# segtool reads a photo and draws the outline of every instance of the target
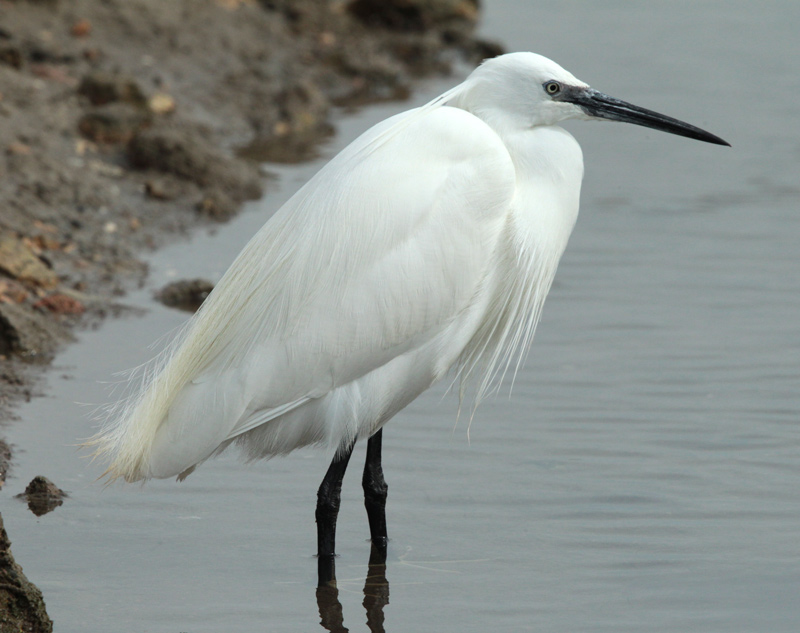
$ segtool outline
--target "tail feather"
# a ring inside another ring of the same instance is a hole
[[[112,416],[101,431],[84,444],[94,450],[92,456],[110,462],[103,476],[109,480],[123,479],[129,482],[180,475],[208,458],[226,438],[245,411],[243,399],[236,389],[236,377],[229,371],[213,380],[197,383],[181,380],[180,372],[174,367],[181,362],[177,354],[116,416]]]

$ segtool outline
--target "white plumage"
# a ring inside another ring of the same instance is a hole
[[[311,443],[344,448],[355,439],[371,435],[414,398],[454,368],[463,385],[474,378],[476,404],[529,342],[577,215],[583,168],[581,150],[571,135],[554,124],[566,118],[614,117],[598,114],[569,94],[600,95],[550,60],[531,53],[517,53],[487,61],[458,86],[423,107],[390,118],[365,133],[333,159],[296,194],[253,237],[140,389],[91,443],[111,462],[107,474],[130,481],[187,474],[198,464],[235,441],[251,459],[282,454]]]

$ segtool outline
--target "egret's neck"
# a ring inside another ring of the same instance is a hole
[[[476,391],[476,403],[489,391],[493,380],[503,375],[509,367],[520,366],[512,361],[516,353],[526,350],[534,334],[547,295],[577,216],[583,168],[581,151],[576,141],[564,129],[547,126],[505,132],[495,129],[510,154],[516,173],[516,185],[504,240],[497,250],[489,299],[480,326],[462,355],[463,375],[467,377],[480,370],[483,374]]]
[[[580,191],[583,174],[583,161],[580,146],[568,132],[558,126],[542,126],[531,129],[514,131],[498,131],[510,154],[516,170],[516,193],[513,203],[513,216],[521,246],[528,251],[534,250],[541,256],[557,263],[564,250],[578,215]]]

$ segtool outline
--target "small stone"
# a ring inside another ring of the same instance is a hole
[[[44,288],[51,288],[57,286],[58,278],[55,274],[21,239],[8,234],[0,238],[0,270],[21,281],[31,283]]]
[[[30,155],[32,151],[30,146],[24,143],[18,142],[13,142],[8,145],[7,150],[7,154],[20,155]]]
[[[85,139],[77,139],[75,143],[75,153],[79,156],[83,156],[89,151],[97,151],[97,146]]]
[[[46,235],[37,235],[29,238],[24,238],[23,241],[37,255],[45,251],[60,250],[61,245],[59,241]]]
[[[27,501],[29,509],[37,516],[41,516],[53,510],[63,504],[63,499],[68,496],[64,491],[57,487],[54,483],[44,476],[36,476],[31,481],[26,488],[24,493],[15,496],[18,498]]]
[[[86,309],[83,303],[73,297],[63,293],[54,293],[45,297],[34,303],[34,307],[54,314],[63,315],[79,315],[84,313]]]
[[[90,160],[88,163],[89,167],[95,172],[101,175],[113,178],[121,178],[125,172],[121,167],[101,160]]]
[[[92,26],[90,20],[82,19],[72,25],[70,31],[73,37],[81,38],[89,35],[92,30]]]
[[[253,6],[256,2],[253,0],[216,0],[216,4],[221,7],[228,10],[233,11],[239,9],[240,6]]]
[[[35,64],[30,67],[32,74],[38,77],[73,87],[77,83],[77,79],[69,74],[68,70],[60,64],[55,64],[42,63]]]
[[[23,61],[23,57],[19,47],[12,45],[8,45],[0,47],[0,63],[11,67],[17,70],[21,69]]]
[[[174,282],[169,284],[156,293],[156,298],[167,306],[193,312],[197,310],[211,291],[213,290],[214,285],[209,281],[202,279],[193,279]]]
[[[162,200],[166,201],[176,199],[180,194],[180,187],[172,180],[168,178],[154,178],[145,182],[145,192],[148,197],[157,200]]]
[[[149,124],[149,117],[147,113],[128,104],[122,103],[110,103],[90,111],[81,118],[78,125],[80,132],[89,140],[100,143],[128,143],[141,129]]]
[[[155,93],[148,101],[148,109],[153,113],[157,115],[167,114],[173,112],[176,108],[176,103],[174,99],[171,95],[164,93]]]
[[[238,205],[227,195],[222,191],[218,189],[213,189],[205,194],[201,200],[197,203],[196,208],[201,215],[219,222],[227,221],[237,213]]]
[[[88,98],[93,105],[103,105],[115,102],[124,102],[139,107],[145,106],[147,101],[136,80],[131,77],[121,74],[103,71],[93,71],[83,77],[78,88],[78,93]]]
[[[102,51],[97,48],[88,48],[83,51],[82,55],[84,59],[91,62],[96,61],[102,56]]]
[[[324,31],[319,34],[319,41],[323,46],[328,47],[334,46],[338,42],[335,34],[328,31]]]
[[[33,226],[37,229],[50,234],[58,234],[58,229],[55,225],[48,223],[42,221],[37,219],[33,221]]]
[[[9,279],[0,279],[0,302],[5,303],[21,303],[25,301],[30,297],[30,293],[21,284]]]

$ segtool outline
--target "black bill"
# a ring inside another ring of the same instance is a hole
[[[560,100],[577,105],[590,116],[610,120],[630,123],[714,144],[730,146],[728,142],[706,131],[681,121],[650,110],[645,109],[615,98],[590,88],[573,88],[562,92]]]

